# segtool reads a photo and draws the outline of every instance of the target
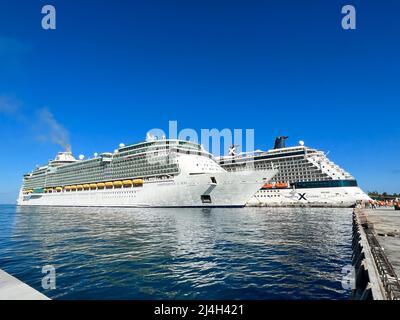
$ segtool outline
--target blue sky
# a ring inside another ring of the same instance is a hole
[[[0,151],[0,203],[14,202],[24,173],[52,158],[61,148],[49,138],[53,130],[62,128],[62,136],[69,137],[74,153],[90,155],[94,152],[111,151],[121,142],[128,143],[142,141],[150,128],[168,129],[168,120],[177,120],[179,129],[192,128],[199,131],[203,128],[254,128],[256,148],[269,149],[276,135],[289,135],[288,145],[303,140],[310,146],[330,152],[329,157],[354,175],[365,190],[400,192],[400,111],[400,60],[400,3],[396,1],[328,1],[324,0],[304,1],[167,0],[115,1],[27,1],[0,1]],[[341,27],[341,6],[352,3],[357,9],[357,30],[344,31]],[[57,29],[44,31],[41,27],[41,7],[46,4],[55,5],[57,12]]]

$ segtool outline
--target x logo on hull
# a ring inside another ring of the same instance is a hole
[[[303,199],[306,201],[308,200],[305,198],[306,193],[298,193],[299,195],[299,200],[298,198],[299,201]]]

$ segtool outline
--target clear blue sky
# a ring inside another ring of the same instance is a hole
[[[61,148],[47,139],[49,121],[40,120],[39,110],[46,108],[65,129],[64,135],[69,135],[74,154],[112,151],[121,142],[129,143],[143,140],[147,131],[155,127],[167,129],[169,120],[177,120],[179,128],[243,128],[254,128],[256,147],[263,149],[271,148],[275,135],[290,135],[289,145],[301,139],[308,145],[330,152],[329,157],[354,175],[365,190],[400,192],[400,59],[400,1],[353,1],[297,1],[173,0],[53,1],[14,0],[0,2],[0,105],[0,151],[0,203],[14,203],[23,174],[53,157]],[[47,32],[41,28],[41,6],[52,3],[57,8],[57,30]],[[357,8],[357,30],[345,31],[341,28],[341,6],[352,3]]]

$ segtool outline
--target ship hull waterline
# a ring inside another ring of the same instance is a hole
[[[74,207],[167,207],[175,208],[182,207],[244,207],[251,197],[267,182],[277,173],[273,171],[247,171],[249,172],[226,173],[228,172],[203,174],[188,176],[179,175],[170,180],[145,182],[142,186],[134,186],[126,188],[120,188],[92,190],[47,193],[24,195],[21,189],[17,202],[18,206],[51,206]],[[212,177],[216,183],[211,182]]]
[[[359,187],[336,187],[332,188],[319,188],[277,189],[271,190],[261,189],[249,200],[247,206],[258,207],[314,207],[349,208],[353,208],[358,202],[365,201],[367,202],[371,200]]]

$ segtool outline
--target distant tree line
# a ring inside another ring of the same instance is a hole
[[[376,191],[371,191],[373,192],[368,192],[368,195],[373,199],[381,200],[386,199],[400,198],[400,193],[397,193],[389,194],[386,192],[380,193]]]

